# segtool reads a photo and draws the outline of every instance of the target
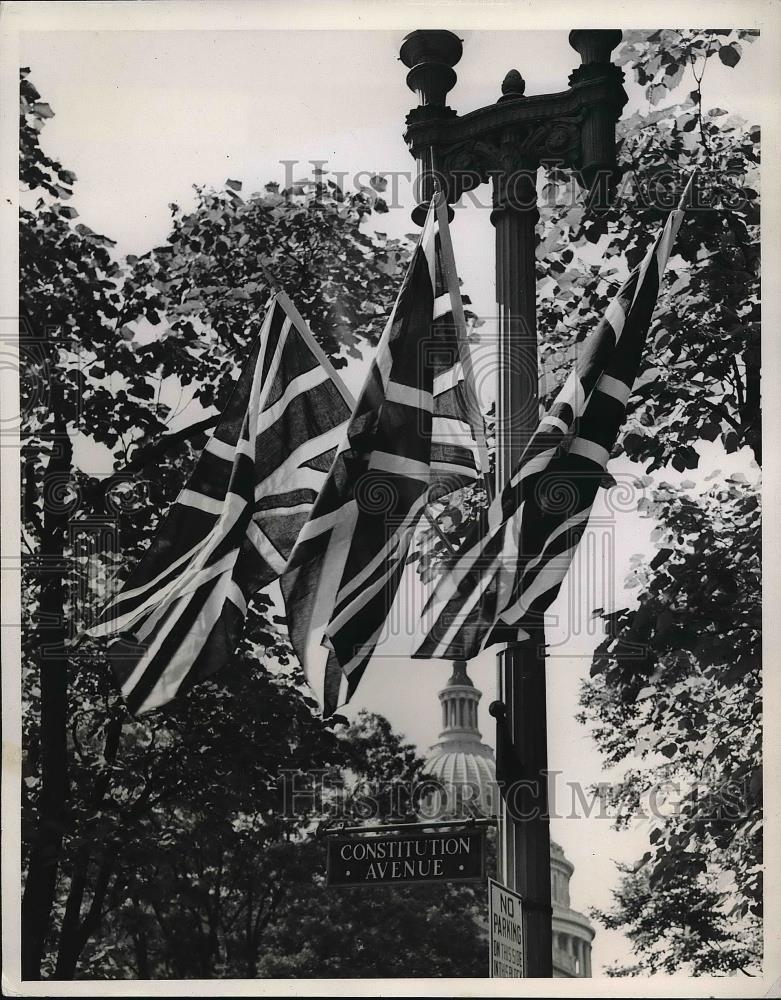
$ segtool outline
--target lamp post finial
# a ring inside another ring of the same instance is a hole
[[[501,100],[516,99],[524,96],[526,84],[524,79],[521,74],[517,69],[511,69],[505,76],[501,86],[502,96]]]

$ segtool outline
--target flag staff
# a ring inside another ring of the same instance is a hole
[[[610,62],[610,54],[623,37],[619,30],[572,30],[568,41],[581,56],[581,65],[570,74],[568,90],[548,95],[526,96],[524,78],[514,69],[506,75],[498,102],[461,116],[446,105],[447,95],[456,83],[455,67],[462,55],[462,40],[447,30],[416,30],[404,38],[399,58],[408,69],[407,83],[420,102],[407,116],[405,139],[418,165],[413,220],[421,224],[433,193],[439,187],[452,205],[466,192],[491,181],[493,189],[491,220],[496,232],[497,353],[498,367],[496,489],[500,492],[538,423],[538,357],[536,320],[535,229],[538,218],[536,191],[537,171],[542,162],[572,169],[597,209],[607,205],[616,176],[615,125],[626,102],[622,71]],[[524,976],[552,977],[552,954],[549,820],[547,814],[547,751],[544,629],[541,622],[524,643],[509,643],[497,656],[498,698],[494,712],[503,747],[510,743],[514,759],[511,771],[524,779],[514,790],[510,781],[503,788],[497,850],[499,880],[524,898]]]

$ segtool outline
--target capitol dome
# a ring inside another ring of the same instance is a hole
[[[457,816],[495,816],[498,800],[493,750],[482,741],[477,725],[477,708],[482,695],[468,676],[465,661],[455,661],[452,674],[445,687],[438,693],[442,711],[442,729],[437,743],[432,746],[423,768],[423,775],[436,779],[441,786],[441,791],[433,792],[425,799],[421,812],[429,819]]]
[[[423,776],[435,779],[437,787],[422,797],[419,812],[421,820],[465,819],[471,816],[495,817],[498,812],[500,793],[497,785],[493,749],[483,742],[477,725],[478,707],[482,694],[469,677],[465,661],[454,661],[452,674],[439,695],[442,712],[442,730],[437,741],[431,748],[423,767]],[[558,844],[550,841],[553,950],[553,973],[556,978],[591,978],[591,944],[596,933],[585,916],[571,908],[569,886],[574,867]]]

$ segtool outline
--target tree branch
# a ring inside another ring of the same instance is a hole
[[[161,458],[178,445],[211,429],[217,424],[220,414],[214,414],[198,422],[173,433],[167,434],[148,444],[138,446],[132,457],[125,465],[102,480],[91,490],[86,491],[87,499],[96,504],[103,501],[110,490],[115,486],[131,477],[146,466]]]
[[[741,432],[743,428],[739,422],[733,417],[722,403],[716,403],[704,397],[703,402],[715,413],[727,421],[736,431]]]

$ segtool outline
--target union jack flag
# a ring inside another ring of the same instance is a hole
[[[230,399],[200,457],[192,475],[170,510],[151,544],[118,595],[109,603],[87,634],[117,637],[108,654],[129,708],[137,715],[155,709],[228,663],[240,639],[249,600],[279,576],[330,468],[350,413],[352,399],[287,296],[279,292],[270,302],[262,327]]]
[[[327,714],[350,697],[371,659],[399,587],[414,533],[427,503],[479,479],[488,468],[482,420],[477,408],[461,299],[453,258],[444,199],[434,198],[424,228],[330,473],[296,544],[281,582],[292,644]]]
[[[444,571],[426,605],[423,617],[424,637],[412,655],[417,658],[470,659],[492,642],[523,640],[530,637],[524,626],[538,626],[558,593],[584,531],[613,446],[618,435],[638,371],[661,282],[682,218],[691,183],[690,177],[678,209],[672,212],[641,263],[633,270],[612,301],[599,325],[584,343],[570,375],[526,447],[508,483],[453,556],[446,560]]]

